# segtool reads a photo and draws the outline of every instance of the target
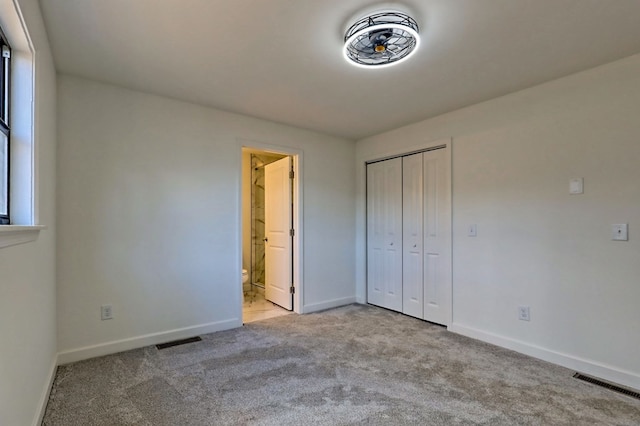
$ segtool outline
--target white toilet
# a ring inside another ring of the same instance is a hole
[[[242,290],[245,296],[246,296],[251,289],[251,286],[247,283],[249,279],[248,271],[246,269],[242,269]]]

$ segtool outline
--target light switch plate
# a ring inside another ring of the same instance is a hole
[[[570,180],[570,194],[574,195],[577,194],[583,194],[584,190],[584,179],[582,178],[575,178]]]
[[[112,305],[108,304],[104,304],[106,305],[101,305],[101,320],[108,320],[113,319],[113,314]]]
[[[477,228],[476,224],[473,224],[468,226],[468,234],[466,234],[470,237],[476,237],[477,235]]]
[[[530,321],[530,310],[529,306],[518,306],[518,319],[524,321]]]
[[[612,240],[617,241],[628,241],[628,224],[612,224],[611,227],[612,236]]]

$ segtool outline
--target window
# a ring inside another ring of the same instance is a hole
[[[9,218],[9,166],[10,162],[9,153],[9,143],[10,139],[9,116],[10,66],[11,50],[4,34],[0,28],[1,57],[2,63],[0,67],[0,224],[6,224],[10,223]]]
[[[0,249],[36,240],[40,231],[46,227],[39,224],[38,207],[38,183],[36,179],[35,168],[37,164],[35,129],[44,126],[51,130],[50,124],[38,124],[35,119],[35,107],[40,101],[36,102],[35,91],[36,87],[35,54],[33,46],[23,20],[19,5],[23,1],[8,1],[0,0]],[[56,85],[50,80],[53,75],[53,64],[47,61],[46,68],[45,95],[44,100],[48,113],[52,113],[55,96],[51,91]],[[47,148],[51,149],[54,143],[54,136],[47,132],[42,132]]]

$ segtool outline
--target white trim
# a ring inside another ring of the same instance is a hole
[[[454,266],[453,247],[453,210],[454,206],[453,175],[453,138],[447,138],[448,142],[446,148],[448,175],[448,189],[449,203],[448,207],[449,221],[449,244],[448,248],[449,254],[449,302],[448,321],[446,325],[453,324],[453,310],[454,306],[453,297],[453,286],[454,282],[453,277]]]
[[[447,328],[449,331],[508,349],[549,362],[583,373],[591,375],[615,383],[636,389],[640,389],[640,376],[631,372],[619,369],[614,367],[571,355],[551,350],[507,337],[458,324],[454,324]]]
[[[0,23],[12,49],[12,54],[15,50],[35,52],[31,38],[18,0],[8,0],[0,2]]]
[[[0,249],[11,246],[34,241],[37,239],[40,231],[47,228],[44,226],[31,226],[9,225],[0,225]]]
[[[303,200],[303,163],[303,155],[301,149],[297,155],[293,155],[294,172],[296,177],[293,182],[294,186],[294,193],[295,201],[293,205],[293,217],[295,233],[293,242],[294,260],[293,258],[294,265],[293,269],[294,273],[293,280],[296,292],[294,295],[294,312],[301,314],[305,313],[306,311],[303,305],[303,296],[304,292],[303,279],[304,258],[303,251]]]
[[[293,156],[293,168],[295,176],[294,182],[293,225],[295,232],[293,239],[293,284],[295,289],[293,311],[299,314],[307,313],[306,309],[303,305],[304,296],[304,254],[303,237],[304,233],[303,214],[303,190],[304,186],[303,163],[303,150],[285,146],[281,146],[243,139],[238,139],[239,147],[238,167],[240,183],[239,187],[238,206],[240,221],[238,241],[243,242],[242,215],[242,149],[256,150],[285,155]],[[239,244],[237,270],[238,277],[237,282],[241,283],[242,257],[242,244]],[[242,312],[242,283],[238,287],[239,301],[238,308],[241,316]]]
[[[320,311],[334,308],[351,304],[357,303],[356,297],[348,297],[336,299],[331,300],[319,303],[316,303],[304,306],[305,313],[317,312]]]
[[[54,357],[51,365],[49,374],[49,378],[44,388],[39,401],[38,402],[39,409],[34,417],[33,426],[37,426],[41,425],[45,414],[50,394],[56,374],[57,370],[58,362],[57,357]]]
[[[402,156],[406,154],[415,153],[442,145],[449,145],[453,142],[451,137],[447,137],[434,140],[432,140],[425,142],[404,147],[397,148],[393,147],[389,150],[376,154],[365,155],[357,158],[357,162],[363,166],[362,170],[366,173],[366,163],[388,159],[399,156]]]
[[[58,353],[58,364],[61,365],[92,358],[130,350],[180,339],[236,328],[242,326],[242,320],[237,318],[235,319],[215,322],[150,334],[89,346],[74,349]]]

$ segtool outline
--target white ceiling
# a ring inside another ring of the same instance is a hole
[[[352,139],[362,138],[567,75],[640,52],[640,0],[410,0],[382,3],[363,0],[40,0],[58,71],[74,75]],[[350,65],[341,56],[344,32],[354,19],[385,6],[408,12],[419,22],[422,38],[420,50],[409,60],[392,68],[364,69]]]

